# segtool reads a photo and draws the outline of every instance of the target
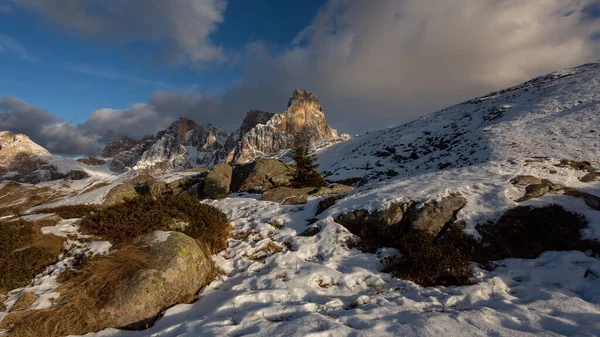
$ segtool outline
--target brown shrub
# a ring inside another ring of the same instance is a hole
[[[35,212],[35,213],[39,214],[44,213],[54,213],[63,219],[83,218],[91,215],[101,210],[101,207],[98,205],[71,205],[67,206],[61,206],[53,208],[47,208],[41,209]]]
[[[395,276],[415,282],[423,286],[432,286],[441,285],[445,286],[470,284],[470,279],[472,275],[470,264],[479,244],[475,239],[458,228],[452,227],[443,236],[436,240],[436,236],[424,231],[414,231],[404,234],[400,240],[400,250],[403,254],[397,262],[396,266],[392,269]]]
[[[101,308],[105,305],[115,290],[125,285],[128,280],[139,271],[148,267],[146,253],[140,248],[132,246],[126,246],[113,254],[107,256],[92,258],[86,261],[80,272],[71,275],[69,279],[62,278],[61,281],[65,282],[58,290],[63,296],[58,305],[49,309],[31,311],[10,315],[1,323],[0,327],[11,327],[10,336],[25,337],[78,335],[101,330],[110,326],[100,313]]]
[[[546,251],[580,250],[584,247],[594,248],[593,241],[581,241],[579,231],[587,226],[588,222],[583,216],[566,210],[558,205],[550,205],[539,208],[535,208],[531,206],[520,206],[509,210],[495,223],[489,223],[485,225],[477,225],[476,228],[488,244],[486,251],[487,259],[494,260],[511,257],[516,258],[535,258]]]
[[[322,213],[326,210],[333,206],[337,200],[341,199],[345,196],[339,195],[334,195],[336,196],[331,196],[326,198],[319,201],[315,215],[318,215]]]
[[[34,223],[19,221],[17,222],[0,222],[0,276],[0,293],[26,285],[34,276],[40,272],[47,266],[55,262],[62,250],[64,239],[53,235],[42,235],[39,230],[41,226],[57,224],[52,221]]]
[[[228,222],[226,215],[213,206],[207,205],[188,195],[181,194],[179,195],[168,195],[155,199],[148,196],[141,196],[103,209],[88,217],[84,218],[81,229],[83,233],[101,236],[114,244],[121,245],[140,235],[146,234],[156,230],[172,230],[176,222],[190,223],[182,232],[209,246],[212,253],[220,251],[227,247],[227,240],[230,235],[231,228]]]

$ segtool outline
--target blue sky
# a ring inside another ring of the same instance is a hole
[[[320,100],[329,123],[340,132],[355,134],[396,125],[456,103],[522,82],[536,76],[600,59],[600,7],[597,0],[391,0],[371,1],[349,0],[176,0],[113,1],[97,0],[0,0],[0,130],[24,133],[54,153],[71,156],[97,154],[109,139],[125,135],[138,138],[161,130],[181,116],[192,118],[201,124],[212,123],[228,131],[236,130],[248,109],[261,109],[276,113],[282,112],[294,89],[312,90]]]
[[[61,118],[78,123],[85,121],[90,113],[101,107],[125,109],[134,103],[144,101],[154,90],[185,91],[199,90],[218,94],[227,88],[239,75],[235,64],[225,64],[198,71],[191,65],[172,65],[160,57],[160,45],[140,42],[119,43],[102,39],[83,39],[67,29],[56,27],[42,20],[39,14],[25,8],[12,5],[10,11],[0,13],[0,35],[13,39],[27,52],[27,56],[4,49],[0,56],[1,67],[0,94],[8,94],[22,99],[36,106],[42,106]],[[311,0],[296,2],[256,0],[238,0],[230,3],[224,13],[224,22],[212,38],[225,48],[233,52],[243,48],[247,43],[258,40],[265,41],[274,46],[287,44],[309,23],[323,2]]]

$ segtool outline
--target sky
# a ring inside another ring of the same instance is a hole
[[[313,91],[320,100],[329,123],[340,132],[354,134],[397,125],[456,103],[522,82],[536,76],[600,59],[600,3],[595,0],[382,0],[373,1],[315,0],[291,1],[267,0],[178,0],[111,1],[94,0],[0,0],[0,129],[25,134],[55,154],[67,156],[98,155],[108,140],[125,135],[136,138],[159,131],[179,117],[189,117],[201,124],[211,123],[231,132],[238,128],[247,110],[258,109],[281,113],[295,88]]]

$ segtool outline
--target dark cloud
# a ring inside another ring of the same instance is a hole
[[[71,156],[97,154],[104,147],[98,142],[97,137],[77,128],[71,124],[65,123],[59,118],[44,109],[32,106],[26,102],[10,96],[6,95],[0,98],[0,130],[26,134],[34,141],[47,149],[53,154]]]
[[[225,58],[222,49],[210,41],[209,35],[216,30],[216,25],[223,21],[223,16],[226,6],[226,0],[176,0],[172,1],[158,0],[129,1],[81,0],[19,0],[17,4],[34,10],[52,23],[84,36],[103,38],[122,42],[137,41],[166,42],[171,43],[174,49],[171,54],[175,56],[177,62],[198,62],[221,61]]]

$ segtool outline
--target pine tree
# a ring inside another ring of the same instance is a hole
[[[296,163],[293,177],[291,181],[292,186],[297,188],[308,187],[323,187],[328,185],[322,176],[318,173],[317,169],[319,165],[316,162],[316,156],[311,152],[310,141],[312,138],[307,128],[304,128],[296,138],[296,144],[292,158]]]

